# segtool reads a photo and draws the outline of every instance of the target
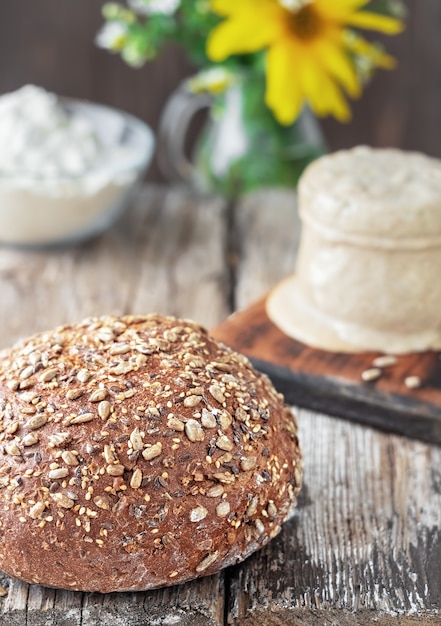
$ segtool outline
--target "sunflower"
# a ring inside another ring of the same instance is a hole
[[[208,56],[214,61],[224,61],[229,55],[252,53],[263,49],[267,50],[266,65],[266,103],[281,124],[290,124],[296,119],[306,100],[318,116],[333,115],[342,122],[350,119],[350,109],[342,90],[353,98],[361,94],[361,80],[357,73],[354,58],[348,45],[348,27],[371,29],[387,34],[396,34],[402,31],[403,25],[400,20],[363,9],[371,0],[211,0],[212,11],[225,18],[210,34],[207,46]],[[392,60],[362,38],[357,36],[358,46],[381,67],[391,67]]]

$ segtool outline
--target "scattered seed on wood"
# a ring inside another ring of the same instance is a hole
[[[362,372],[361,377],[364,382],[371,382],[376,380],[380,378],[382,373],[380,368],[371,368]]]
[[[406,377],[404,382],[405,382],[406,387],[410,389],[416,389],[421,387],[422,383],[421,378],[417,376],[409,376],[407,377]]]
[[[382,355],[378,357],[377,357],[373,360],[372,365],[376,368],[383,368],[392,366],[396,364],[397,363],[397,359],[395,356],[391,355]]]

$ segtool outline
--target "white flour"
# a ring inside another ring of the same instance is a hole
[[[86,109],[87,105],[72,108],[72,104],[65,106],[55,95],[35,86],[28,85],[15,92],[0,97],[0,241],[28,245],[58,242],[79,238],[90,233],[101,230],[110,223],[120,208],[121,197],[137,176],[137,171],[130,169],[130,159],[137,160],[130,150],[118,145],[125,125],[124,118],[109,109]]]

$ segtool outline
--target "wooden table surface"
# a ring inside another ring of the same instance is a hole
[[[305,482],[297,513],[275,540],[241,565],[192,583],[151,592],[102,595],[70,592],[27,585],[2,575],[0,583],[8,592],[1,600],[0,626],[94,626],[98,624],[117,626],[218,626],[233,625],[274,626],[297,624],[310,626],[441,624],[441,450],[437,447],[387,434],[327,416],[297,409],[305,461]],[[0,248],[0,346],[6,346],[21,336],[90,315],[157,312],[193,318],[212,328],[234,310],[250,304],[293,269],[299,230],[293,194],[286,192],[260,192],[231,207],[219,199],[199,197],[184,188],[147,187],[139,195],[133,207],[113,229],[96,240],[80,246],[49,251],[29,252]]]

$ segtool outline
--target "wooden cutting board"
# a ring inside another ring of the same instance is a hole
[[[327,352],[309,347],[284,335],[269,319],[265,310],[265,298],[255,304],[231,316],[212,332],[215,337],[248,356],[257,368],[269,375],[275,385],[285,396],[289,403],[304,407],[434,443],[441,444],[441,362],[437,353],[428,352],[397,357],[397,364],[383,369],[381,377],[374,382],[362,382],[361,373],[370,368],[377,353],[344,354]],[[422,385],[419,389],[408,389],[403,381],[410,376],[421,377]]]

